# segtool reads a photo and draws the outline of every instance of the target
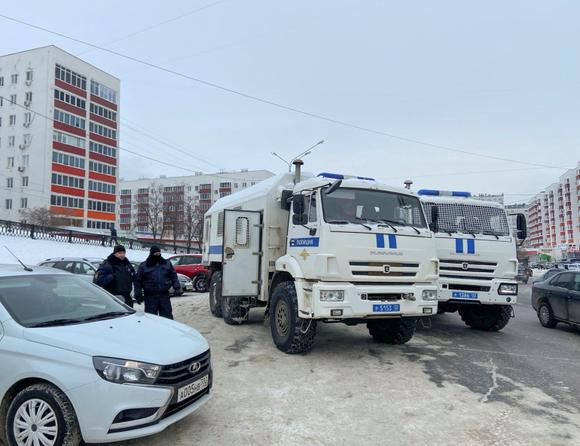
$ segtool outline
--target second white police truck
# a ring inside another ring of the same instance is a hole
[[[516,239],[526,239],[526,225],[524,216],[518,213],[516,237],[513,236],[505,209],[500,203],[472,199],[470,192],[427,190],[418,190],[435,237],[440,267],[439,274],[439,313],[458,311],[463,321],[472,328],[491,331],[498,331],[505,327],[513,314],[513,307],[516,303],[518,291],[516,279],[518,263],[516,253]]]
[[[342,322],[348,325],[365,323],[374,339],[380,342],[399,344],[407,342],[413,336],[418,318],[437,313],[437,281],[438,264],[433,236],[429,228],[419,198],[409,190],[391,187],[368,178],[323,173],[317,176],[300,173],[302,163],[299,159],[295,164],[296,172],[277,175],[243,191],[220,199],[211,207],[205,216],[203,261],[211,270],[210,311],[230,324],[241,324],[247,319],[251,307],[264,307],[269,317],[273,342],[282,352],[295,353],[308,351],[312,348],[318,322]]]

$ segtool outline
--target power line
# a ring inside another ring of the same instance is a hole
[[[540,167],[568,170],[569,167],[556,166],[517,160],[474,152],[449,146],[433,143],[390,133],[322,115],[304,110],[250,94],[192,76],[128,55],[110,49],[37,25],[6,15],[0,14],[2,18],[79,43],[158,70],[228,93],[277,108],[346,127],[400,141],[419,145],[445,151],[500,161]]]
[[[125,152],[127,152],[139,157],[143,158],[171,167],[194,173],[195,175],[199,175],[199,171],[194,170],[186,167],[171,163],[149,156],[143,154],[126,148],[125,147],[117,146],[116,148]],[[217,174],[210,173],[205,175],[229,180],[240,181],[244,180],[249,181],[261,181],[261,179],[251,178],[243,178],[225,175],[216,173]],[[56,122],[53,118],[36,111],[29,107],[25,107],[24,105],[14,102],[12,104],[18,107],[31,112],[39,116],[52,122]],[[5,99],[7,98],[0,95],[0,98]]]
[[[105,46],[111,45],[138,35],[167,24],[176,21],[217,5],[228,0],[219,0],[212,3],[204,5],[195,9],[176,16],[148,26],[107,42],[100,45]],[[77,54],[77,57],[91,52],[93,50],[87,50]]]

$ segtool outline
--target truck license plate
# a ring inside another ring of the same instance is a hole
[[[400,304],[373,304],[373,312],[400,312]]]
[[[463,292],[455,291],[453,292],[452,293],[452,298],[465,299],[477,299],[478,297],[478,293],[474,292]]]
[[[205,374],[205,376],[198,380],[185,386],[178,389],[177,403],[178,403],[191,397],[208,387],[209,383],[209,376]]]

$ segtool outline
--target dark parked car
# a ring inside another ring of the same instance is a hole
[[[573,325],[580,326],[580,272],[572,271],[561,271],[561,270],[549,279],[534,283],[532,291],[532,306],[537,312],[541,324],[545,327],[550,328],[554,328],[559,321]]]

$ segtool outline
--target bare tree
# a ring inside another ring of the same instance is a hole
[[[53,221],[53,215],[48,207],[34,207],[36,208],[25,209],[20,211],[21,216],[21,220],[27,223],[42,226],[47,226],[52,225]]]
[[[165,229],[163,214],[164,207],[163,202],[163,195],[160,186],[152,182],[146,194],[138,194],[136,199],[137,217],[136,226],[145,226],[150,233],[151,233],[154,240],[162,239],[164,235]]]
[[[184,236],[187,242],[188,249],[192,248],[192,242],[196,243],[199,250],[201,249],[203,238],[204,211],[198,206],[196,204],[193,197],[187,197],[184,209],[184,220],[183,224],[184,228]]]

